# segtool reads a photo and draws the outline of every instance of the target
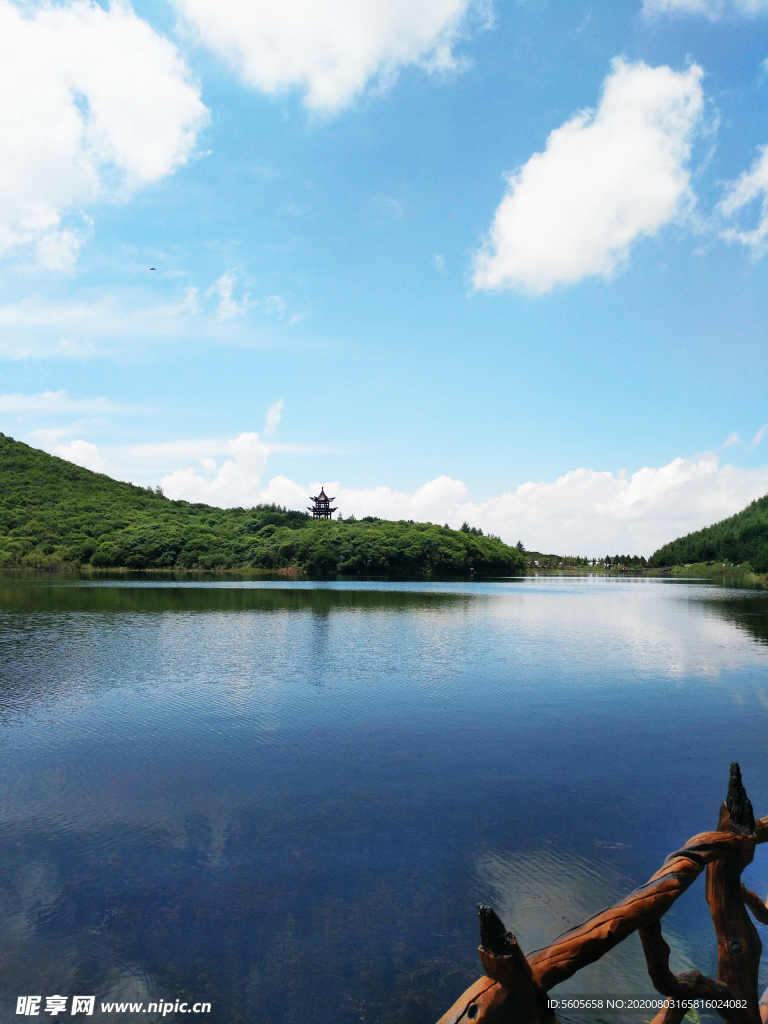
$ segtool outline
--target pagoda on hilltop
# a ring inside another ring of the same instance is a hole
[[[314,519],[332,519],[332,513],[338,509],[330,507],[330,502],[336,498],[329,498],[325,493],[322,487],[319,496],[312,496],[310,500],[313,502],[313,506],[308,508]]]

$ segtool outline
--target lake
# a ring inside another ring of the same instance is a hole
[[[101,1001],[210,1001],[211,1013],[193,1018],[219,1024],[432,1024],[480,973],[476,903],[491,902],[526,950],[534,949],[641,884],[689,836],[715,826],[732,759],[739,760],[756,815],[768,814],[768,592],[669,579],[559,577],[443,583],[272,581],[119,576],[0,579],[0,1021],[15,1021],[18,995],[95,995],[94,1020],[152,1021],[146,1011],[101,1015]],[[715,949],[701,879],[664,919],[674,967],[716,973]],[[652,993],[636,935],[561,988],[572,993]],[[768,893],[768,849],[761,847],[743,879],[760,894]]]

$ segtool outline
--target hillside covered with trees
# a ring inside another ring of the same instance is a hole
[[[756,573],[768,573],[768,494],[750,504],[746,509],[718,523],[675,540],[661,547],[652,556],[648,564],[654,567],[663,567],[708,562],[725,562],[736,565],[748,563]]]
[[[393,522],[370,517],[363,520],[314,520],[308,514],[272,506],[226,509],[167,499],[162,493],[95,473],[0,434],[0,568],[62,569],[82,567],[144,569],[243,569],[278,570],[292,568],[314,574],[466,574],[472,568],[479,574],[512,575],[525,572],[525,557],[515,548],[466,525],[459,531],[431,524],[406,521]]]

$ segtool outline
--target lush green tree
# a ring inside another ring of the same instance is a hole
[[[768,494],[750,504],[747,508],[733,516],[711,526],[677,539],[661,547],[651,557],[649,565],[660,567],[707,562],[733,564],[749,563],[754,571],[762,573],[768,572]]]
[[[475,528],[457,531],[427,523],[393,522],[369,516],[361,520],[315,520],[306,513],[265,504],[249,508],[222,509],[165,498],[159,490],[116,481],[24,445],[0,434],[0,566],[51,569],[74,567],[149,569],[292,569],[318,574],[466,574],[472,566],[480,574],[516,575],[524,571],[525,561],[520,552]]]

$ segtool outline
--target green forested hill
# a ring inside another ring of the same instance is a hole
[[[316,574],[462,573],[509,574],[524,572],[524,558],[516,549],[477,531],[456,531],[430,524],[372,519],[357,521],[315,521],[307,514],[269,506],[229,509],[169,500],[160,493],[86,470],[0,434],[0,567],[52,569],[83,566],[141,569],[278,569],[292,567]]]
[[[750,504],[746,509],[727,519],[664,545],[653,554],[649,562],[651,566],[661,567],[714,561],[740,564],[748,562],[754,571],[760,573],[768,572],[768,494]]]

